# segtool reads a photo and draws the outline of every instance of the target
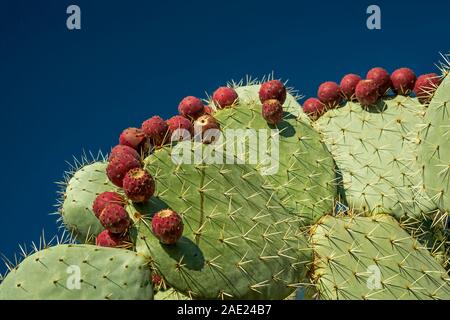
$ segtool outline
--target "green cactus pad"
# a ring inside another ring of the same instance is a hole
[[[88,245],[59,245],[35,253],[27,258],[8,274],[0,286],[0,300],[7,299],[13,300],[44,299],[50,300],[121,299],[142,299],[146,300],[153,299],[153,290],[150,278],[150,271],[144,258],[133,252],[121,249],[104,248]]]
[[[417,139],[425,108],[414,98],[398,96],[381,100],[378,105],[365,109],[359,103],[349,102],[343,107],[329,111],[315,122],[316,129],[323,134],[324,141],[333,155],[337,165],[342,175],[344,196],[350,207],[358,211],[372,214],[377,213],[388,213],[398,218],[408,217],[418,220],[436,208],[424,190],[417,159]]]
[[[221,125],[222,131],[233,129],[239,129],[244,130],[249,129],[266,131],[279,129],[279,156],[278,169],[275,174],[264,175],[264,188],[275,191],[275,193],[286,207],[303,219],[305,225],[310,225],[314,223],[322,216],[333,211],[334,202],[337,191],[337,186],[334,162],[331,155],[322,142],[319,134],[313,129],[295,98],[289,94],[284,105],[284,109],[297,113],[297,117],[290,112],[285,111],[283,121],[276,126],[269,125],[262,116],[261,111],[262,107],[258,95],[260,85],[254,85],[245,87],[236,87],[240,101],[235,107],[218,110],[214,115]],[[256,154],[261,151],[261,146],[257,144],[262,137],[258,136],[258,142],[252,144],[249,139],[245,145],[248,151],[252,151]],[[268,134],[268,150],[270,150],[271,142],[275,135]],[[246,131],[241,131],[244,133],[235,135],[240,138],[244,137]],[[256,167],[262,168],[259,162]],[[250,162],[247,154],[247,163]]]
[[[94,237],[98,235],[103,230],[102,226],[92,210],[92,205],[95,199],[101,192],[112,191],[116,189],[108,179],[106,175],[106,168],[107,164],[103,162],[96,162],[91,164],[81,167],[73,176],[68,183],[64,196],[64,201],[60,211],[66,228],[81,242],[92,242]]]
[[[450,212],[450,76],[447,75],[435,93],[426,113],[425,118],[425,125],[421,132],[421,143],[419,149],[419,161],[426,191],[440,209],[445,211]]]
[[[450,299],[450,280],[446,272],[426,249],[422,248],[418,241],[409,236],[400,226],[394,218],[388,215],[382,214],[369,217],[324,217],[312,231],[312,243],[314,251],[314,256],[313,278],[316,284],[316,289],[321,299]]]
[[[161,209],[170,208],[182,215],[184,223],[183,237],[174,245],[162,245],[151,232],[151,222],[141,218],[135,225],[136,251],[153,258],[154,267],[170,286],[188,296],[197,299],[283,299],[292,293],[306,274],[306,264],[310,259],[310,250],[303,235],[299,233],[300,219],[286,210],[273,192],[264,188],[264,181],[255,168],[247,165],[205,164],[174,164],[171,158],[171,148],[164,148],[157,151],[145,160],[145,167],[156,179],[157,193],[148,206],[153,207],[153,213]],[[201,145],[185,141],[177,144],[191,154]],[[131,214],[134,218],[145,212],[144,208]]]

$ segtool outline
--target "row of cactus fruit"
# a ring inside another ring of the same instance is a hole
[[[390,74],[383,68],[374,68],[367,73],[366,80],[355,74],[345,75],[340,83],[326,82],[319,87],[317,98],[307,99],[301,108],[295,91],[286,88],[285,83],[270,77],[261,81],[234,82],[218,89],[206,101],[189,95],[180,102],[177,115],[167,120],[154,116],[143,122],[141,127],[124,129],[108,158],[83,163],[66,175],[59,211],[62,221],[75,240],[70,243],[48,246],[28,256],[19,265],[9,265],[10,270],[0,285],[0,299],[288,299],[300,291],[304,299],[450,299],[448,216],[450,209],[450,82],[448,56],[444,56],[440,75],[432,73],[417,77],[411,69],[401,68]],[[261,163],[251,161],[252,153],[257,148],[249,136],[244,156],[221,139],[230,128],[245,135],[245,128],[270,132],[257,138],[267,143],[279,143],[278,171],[264,175]],[[200,163],[178,163],[171,158],[175,148],[181,148],[191,156],[202,150]],[[68,288],[67,278],[75,265],[80,271],[78,287]],[[230,159],[234,161],[206,162],[207,157]]]

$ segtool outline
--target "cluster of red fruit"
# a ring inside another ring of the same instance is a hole
[[[155,191],[155,182],[152,176],[145,170],[142,167],[141,157],[138,151],[142,151],[142,144],[130,139],[123,132],[120,138],[120,144],[113,148],[109,157],[109,163],[107,167],[107,175],[113,184],[123,189],[127,199],[134,203],[140,203],[147,202],[153,195]],[[129,240],[128,230],[132,222],[125,208],[127,201],[123,196],[115,192],[104,192],[97,196],[93,204],[93,211],[105,229],[97,237],[96,243],[100,246],[116,247],[125,245]],[[164,244],[174,244],[181,237],[183,230],[183,223],[181,218],[175,211],[169,210],[162,210],[154,215],[152,219],[152,230],[156,237]]]
[[[173,133],[179,129],[184,129],[192,136],[196,128],[200,128],[203,143],[211,143],[212,139],[205,134],[210,129],[220,129],[220,125],[213,116],[213,109],[204,105],[201,99],[189,95],[181,101],[178,107],[179,114],[165,121],[159,116],[154,116],[143,122],[141,128],[126,128],[119,137],[119,144],[112,149],[106,171],[109,180],[115,185],[123,189],[127,199],[135,203],[147,202],[153,195],[155,191],[155,182],[152,176],[142,168],[142,160],[151,148],[159,148],[173,139]],[[93,206],[93,211],[105,229],[97,238],[97,245],[114,247],[123,245],[129,241],[128,230],[131,224],[131,220],[125,208],[127,201],[123,196],[114,192],[104,192],[95,199]],[[275,124],[281,121],[283,116],[282,104],[286,101],[286,88],[279,80],[272,80],[262,84],[259,93],[259,97],[262,104],[262,114],[268,123]],[[166,209],[155,214],[152,219],[152,231],[162,244],[175,244],[183,233],[183,220],[174,210]],[[233,107],[238,102],[238,93],[231,87],[220,87],[214,93],[212,99],[214,104],[217,109]]]
[[[399,68],[390,75],[384,68],[377,67],[370,70],[367,74],[364,81],[359,75],[353,74],[344,75],[339,86],[337,83],[329,81],[321,84],[318,90],[317,98],[309,98],[304,102],[303,109],[305,113],[315,120],[328,110],[336,107],[346,100],[351,101],[357,100],[362,106],[368,106],[376,104],[379,99],[388,94],[391,89],[393,93],[408,96],[412,91],[423,104],[427,101],[432,91],[440,84],[441,79],[436,73],[424,74],[417,78],[414,72],[408,68]]]
[[[261,85],[259,92],[259,98],[262,104],[262,115],[265,120],[270,124],[274,125],[282,121],[283,115],[283,105],[286,99],[286,89],[284,85],[281,81],[277,80],[272,80],[266,82]]]

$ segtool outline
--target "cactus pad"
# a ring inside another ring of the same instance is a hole
[[[144,258],[133,252],[121,249],[104,248],[88,245],[60,245],[39,251],[28,257],[6,276],[0,287],[0,299],[22,300],[35,299],[61,300],[72,299],[91,299],[95,300],[102,299],[153,299],[153,290],[150,278],[150,271]]]
[[[419,150],[419,162],[422,169],[422,174],[426,191],[440,209],[449,212],[450,210],[450,76],[447,75],[435,93],[425,116],[425,124],[421,134],[421,142]]]
[[[409,236],[401,227],[395,219],[388,215],[381,214],[370,217],[324,217],[312,231],[312,243],[314,251],[314,264],[312,277],[316,284],[316,288],[320,299],[450,299],[450,280],[448,274],[430,254],[427,250],[421,247],[418,241]]]
[[[155,178],[157,185],[157,193],[148,206],[155,212],[161,209],[170,208],[182,215],[185,227],[183,237],[174,245],[162,245],[150,231],[150,222],[141,218],[136,225],[136,251],[151,257],[158,272],[171,287],[192,298],[213,299],[283,299],[292,293],[306,274],[305,264],[310,260],[310,252],[304,236],[297,231],[301,220],[285,209],[273,191],[263,189],[264,181],[255,168],[247,165],[205,164],[181,164],[177,165],[172,162],[170,148],[162,148],[146,159],[145,167]],[[202,145],[196,144],[191,148],[184,149],[191,152]],[[177,146],[190,146],[192,142],[181,142]],[[132,216],[136,217],[145,210],[132,212]]]
[[[259,85],[254,85],[235,88],[239,95],[239,101],[236,107],[219,110],[215,115],[224,131],[229,129],[240,130],[250,129],[267,131],[279,129],[279,154],[278,171],[274,174],[264,175],[265,181],[264,188],[275,192],[285,206],[302,218],[305,225],[312,224],[325,214],[332,212],[336,192],[336,178],[333,160],[325,145],[320,141],[320,137],[311,126],[300,106],[292,95],[288,95],[283,107],[285,111],[283,121],[275,126],[269,125],[261,115],[261,104],[258,97]],[[247,150],[258,153],[259,144],[247,142]],[[268,135],[268,150],[270,150],[272,136]],[[242,137],[244,133],[236,136]]]
[[[107,164],[102,162],[97,162],[81,167],[68,182],[64,196],[64,200],[60,212],[64,223],[68,230],[81,242],[91,242],[95,236],[103,230],[102,226],[92,210],[92,205],[97,195],[106,191],[112,191],[116,189],[108,179],[106,175],[106,168]]]
[[[324,140],[332,154],[342,175],[345,198],[351,208],[359,211],[373,213],[389,213],[398,218],[408,217],[418,219],[436,208],[423,189],[423,185],[417,160],[417,140],[419,127],[422,123],[425,109],[415,98],[398,96],[381,100],[378,104],[368,109],[362,107],[359,103],[349,102],[343,107],[329,111],[315,122],[316,128],[323,134]]]

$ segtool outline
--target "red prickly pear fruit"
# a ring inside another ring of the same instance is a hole
[[[267,121],[267,123],[274,125],[282,121],[283,115],[283,109],[282,104],[277,100],[275,99],[265,100],[262,106],[262,114],[263,118]]]
[[[435,73],[428,73],[430,74],[425,74],[418,77],[415,84],[414,92],[421,103],[427,102],[436,89],[440,84],[442,80],[440,76]]]
[[[328,82],[323,83],[319,86],[318,93],[318,97],[321,102],[328,108],[333,108],[340,104],[342,100],[341,90],[338,84],[334,82],[330,81],[326,81]]]
[[[366,80],[373,80],[378,89],[378,92],[380,96],[384,96],[389,89],[391,88],[392,84],[391,79],[389,74],[385,69],[380,67],[376,67],[369,70],[366,76]]]
[[[121,134],[119,138],[119,141],[121,145],[129,146],[130,147],[134,149],[138,152],[141,153],[145,153],[149,150],[149,146],[148,139],[145,134],[141,129],[135,128],[126,128]]]
[[[152,273],[151,280],[152,278],[152,283],[154,287],[161,287],[163,283],[162,278],[161,276],[156,273]]]
[[[103,210],[100,215],[99,219],[104,228],[112,233],[117,234],[122,234],[126,232],[131,223],[131,221],[126,210],[120,205],[116,204],[108,204]]]
[[[164,145],[168,137],[168,132],[169,128],[167,124],[161,117],[157,116],[153,116],[153,117],[143,122],[141,129],[144,133],[151,141],[152,145],[156,146],[160,146]]]
[[[193,126],[191,122],[191,121],[184,117],[179,115],[177,115],[167,120],[167,126],[168,124],[170,138],[175,138],[171,136],[179,129],[183,129],[189,132],[189,133],[192,137],[193,131]],[[184,140],[180,137],[178,137],[174,140]]]
[[[153,195],[155,191],[155,182],[153,178],[147,171],[140,168],[134,168],[128,172],[125,176],[123,180],[123,188],[125,193],[130,200],[136,203],[140,203],[148,201]]]
[[[103,192],[97,196],[93,203],[93,212],[98,219],[100,215],[104,208],[108,205],[114,203],[122,206],[123,208],[126,203],[125,199],[122,196],[115,192]]]
[[[282,82],[278,80],[272,80],[266,82],[261,85],[259,92],[259,96],[261,103],[263,103],[268,100],[274,99],[278,100],[283,105],[286,99],[286,88]]]
[[[204,114],[204,107],[203,103],[199,98],[192,96],[186,96],[180,103],[178,107],[179,114],[189,119],[194,120],[196,119],[203,114]]]
[[[325,106],[319,99],[315,98],[309,98],[304,102],[303,107],[303,111],[313,120],[317,120],[324,112],[325,114],[326,108]]]
[[[221,133],[219,132],[220,128],[220,125],[214,117],[210,115],[203,115],[197,119],[194,123],[194,131],[196,135],[200,133],[201,135],[201,141],[205,144],[209,144],[216,141],[217,135]]]
[[[165,209],[156,213],[152,219],[152,232],[159,240],[162,244],[171,245],[175,244],[179,240],[182,235],[184,227],[183,222],[181,217],[178,213],[174,211],[169,209]]]
[[[119,187],[123,187],[123,179],[128,171],[132,169],[141,167],[141,162],[131,155],[129,154],[118,154],[111,159],[107,167],[107,175],[110,181],[115,185]]]
[[[220,109],[230,107],[236,102],[238,98],[238,94],[237,93],[233,88],[227,87],[219,87],[213,94],[213,101],[217,108]]]
[[[411,69],[407,68],[402,68],[398,69],[392,73],[391,78],[393,88],[398,94],[403,95],[408,95],[414,88],[416,80],[416,76],[415,74]]]
[[[213,115],[214,111],[210,106],[205,106],[204,109],[204,113],[207,115]]]
[[[122,154],[128,154],[137,159],[138,160],[140,160],[140,156],[138,152],[134,149],[128,146],[122,145],[118,145],[113,148],[112,148],[111,152],[109,156],[109,160],[110,162],[113,158]]]
[[[120,247],[124,246],[126,242],[130,242],[128,236],[124,236],[119,234],[114,234],[107,230],[103,230],[96,238],[96,244],[97,246],[106,247]]]
[[[340,83],[340,86],[342,93],[347,100],[352,101],[355,97],[355,90],[358,83],[362,80],[360,76],[355,74],[346,74],[342,79]]]
[[[361,80],[356,87],[355,92],[356,97],[359,102],[364,106],[368,106],[372,105],[376,103],[380,96],[379,92],[378,87],[375,81],[371,80]]]

